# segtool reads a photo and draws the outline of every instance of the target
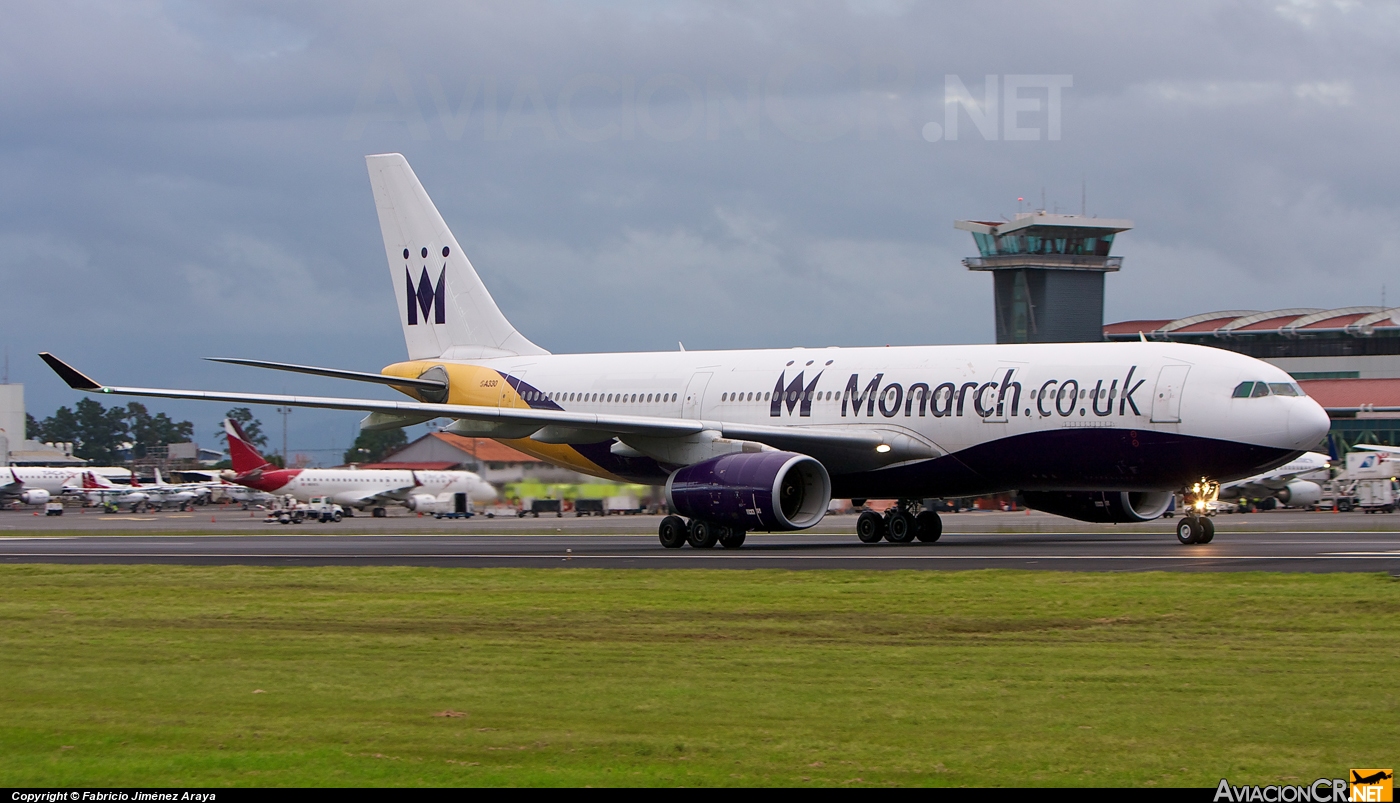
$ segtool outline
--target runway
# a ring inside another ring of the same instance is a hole
[[[654,535],[571,532],[552,534],[339,534],[323,529],[323,534],[193,535],[73,535],[0,537],[0,563],[346,566],[389,565],[451,567],[787,569],[894,569],[961,570],[993,568],[1131,572],[1175,571],[1385,572],[1400,576],[1400,533],[1354,530],[1219,533],[1211,545],[1182,546],[1167,532],[949,533],[936,544],[861,544],[850,534],[753,534],[741,549],[662,549]]]

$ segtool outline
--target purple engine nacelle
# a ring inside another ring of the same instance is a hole
[[[815,525],[825,516],[831,500],[831,481],[821,462],[805,455],[780,450],[726,455],[681,468],[671,474],[666,485],[667,500],[673,513],[697,519],[716,522],[748,530],[778,531],[804,529]]]

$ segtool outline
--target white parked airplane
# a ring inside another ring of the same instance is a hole
[[[409,357],[377,374],[248,360],[235,362],[395,386],[412,402],[104,386],[45,352],[44,359],[75,389],[102,393],[365,410],[364,428],[393,428],[441,417],[457,419],[450,432],[494,438],[550,462],[609,479],[665,485],[671,511],[659,529],[665,547],[740,546],[746,531],[804,530],[822,519],[832,497],[899,499],[886,518],[863,513],[856,525],[862,541],[936,541],[943,528],[936,512],[918,510],[922,498],[1019,490],[1033,508],[1090,521],[1146,521],[1162,515],[1177,490],[1186,492],[1189,505],[1176,530],[1183,544],[1210,541],[1214,524],[1199,515],[1222,482],[1253,476],[1294,459],[1323,439],[1330,419],[1281,369],[1235,352],[1178,343],[1110,343],[785,349],[553,355],[523,337],[499,310],[403,156],[388,154],[366,157]]]
[[[497,494],[494,488],[473,472],[363,469],[291,469],[279,468],[265,460],[247,440],[235,421],[226,418],[224,423],[233,470],[222,473],[224,480],[278,496],[291,495],[303,502],[315,497],[330,497],[344,508],[371,509],[374,516],[384,516],[386,504],[401,504],[412,510],[428,513],[456,513],[457,494],[465,495],[474,505],[495,502]]]
[[[1319,483],[1302,477],[1329,468],[1330,460],[1327,455],[1316,452],[1307,452],[1293,460],[1272,470],[1255,476],[1221,485],[1219,496],[1223,499],[1261,499],[1273,497],[1286,506],[1305,507],[1321,502],[1322,488]]]
[[[0,468],[0,503],[18,500],[25,504],[43,505],[55,497],[79,494],[83,487],[83,474],[90,473],[107,481],[116,478],[131,478],[131,470],[120,467],[11,467]]]
[[[153,493],[148,492],[132,474],[129,485],[115,485],[108,478],[91,471],[84,471],[81,475],[81,487],[83,495],[90,501],[106,506],[131,505],[132,513],[155,503]]]

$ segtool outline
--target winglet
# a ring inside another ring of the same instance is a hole
[[[73,389],[89,391],[100,390],[103,386],[53,355],[47,352],[42,352],[38,355]]]

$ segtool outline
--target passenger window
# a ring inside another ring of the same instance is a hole
[[[1234,390],[1232,394],[1232,398],[1249,398],[1254,384],[1255,383],[1247,381],[1245,382],[1241,382]]]
[[[1256,382],[1252,391],[1251,398],[1257,398],[1269,395],[1269,387],[1267,383],[1261,382]]]
[[[1286,383],[1269,383],[1269,387],[1273,395],[1288,396],[1297,396],[1294,385]]]

